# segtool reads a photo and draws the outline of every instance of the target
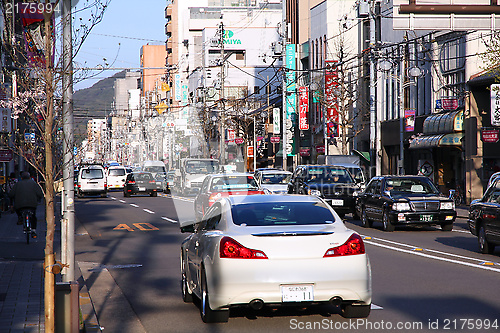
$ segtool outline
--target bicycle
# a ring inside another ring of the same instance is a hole
[[[458,206],[464,202],[463,194],[462,191],[461,187],[457,185],[456,187],[455,194],[453,199],[455,203],[456,206]]]
[[[33,219],[35,218],[35,213],[33,210],[29,209],[24,209],[21,211],[21,215],[23,223],[23,230],[26,236],[26,243],[29,244],[30,240],[30,238],[36,238],[36,233],[33,231],[32,226]]]

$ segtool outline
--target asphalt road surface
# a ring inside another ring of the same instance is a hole
[[[452,232],[444,232],[438,228],[398,228],[392,233],[383,232],[379,223],[370,229],[362,228],[359,220],[347,219],[346,225],[363,235],[372,267],[373,289],[373,302],[371,314],[367,319],[344,319],[337,308],[325,305],[304,309],[291,308],[263,310],[259,312],[247,311],[232,311],[228,323],[204,325],[200,317],[198,303],[188,304],[182,301],[180,290],[180,270],[179,251],[181,242],[187,235],[180,232],[178,221],[194,219],[192,198],[162,195],[157,197],[139,196],[124,198],[122,192],[110,192],[107,198],[90,197],[76,200],[76,216],[78,223],[75,247],[76,260],[87,283],[99,323],[106,332],[288,332],[296,331],[337,332],[489,332],[500,331],[500,249],[493,255],[484,255],[477,252],[477,239],[468,232],[465,219],[458,219]]]

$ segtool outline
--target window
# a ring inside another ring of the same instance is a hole
[[[260,87],[258,86],[254,86],[254,94],[260,94]]]

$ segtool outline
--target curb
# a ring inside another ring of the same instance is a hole
[[[93,304],[87,287],[80,268],[79,264],[77,264],[78,269],[80,273],[81,280],[83,281],[79,293],[79,299],[81,327],[80,332],[83,333],[97,332],[98,333],[102,332],[102,327],[99,325]]]

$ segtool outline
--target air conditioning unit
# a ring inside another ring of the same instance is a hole
[[[357,12],[357,17],[360,18],[365,18],[369,16],[370,8],[368,0],[360,0],[358,5]]]

